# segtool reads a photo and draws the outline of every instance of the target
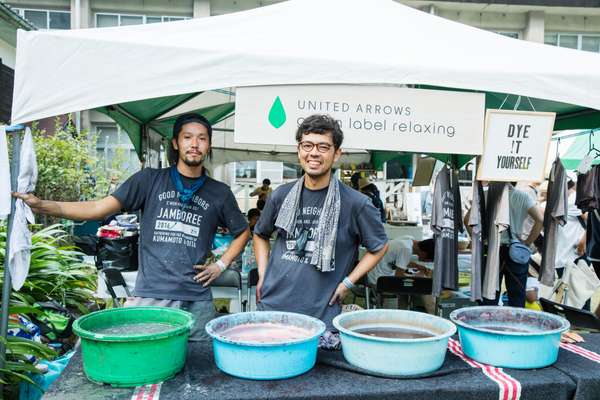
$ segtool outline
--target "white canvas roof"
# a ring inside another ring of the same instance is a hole
[[[283,3],[232,14],[170,23],[82,30],[29,32],[19,30],[13,108],[13,124],[70,112],[130,101],[220,88],[259,85],[320,83],[421,84],[509,93],[600,109],[600,55],[512,39],[440,18],[388,0],[293,0]]]

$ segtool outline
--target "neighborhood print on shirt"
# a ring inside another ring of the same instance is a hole
[[[296,218],[296,222],[293,233],[286,233],[286,251],[281,255],[281,260],[289,261],[304,264],[310,264],[311,257],[315,247],[315,240],[317,236],[318,223],[322,208],[315,206],[304,206]],[[297,242],[302,234],[303,230],[307,230],[308,234],[307,240],[303,255],[298,255],[295,250]]]
[[[165,243],[182,244],[188,247],[196,247],[201,225],[203,220],[203,214],[210,208],[211,204],[199,195],[194,195],[188,204],[184,204],[179,201],[179,194],[174,190],[161,192],[156,196],[159,204],[158,214],[156,219],[152,241],[158,243]]]

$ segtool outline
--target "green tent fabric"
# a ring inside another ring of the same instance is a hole
[[[201,93],[190,93],[186,94],[129,102],[116,105],[102,107],[95,109],[111,117],[128,133],[137,153],[141,158],[142,146],[142,140],[145,129],[151,128],[166,138],[170,137],[175,117],[160,120],[160,116],[164,115],[193,98]],[[485,104],[487,109],[515,109],[525,111],[540,111],[557,112],[554,130],[581,129],[591,129],[600,128],[600,111],[562,103],[502,93],[485,92]],[[213,125],[234,113],[235,103],[224,103],[199,109],[194,111],[204,115]],[[474,157],[469,155],[428,154],[436,159],[462,167]],[[372,163],[376,169],[381,169],[384,162],[397,158],[403,154],[398,152],[372,151]],[[414,87],[426,89],[474,92],[469,90],[447,88],[424,85],[418,85]]]
[[[582,159],[589,153],[590,143],[594,146],[593,147],[600,150],[600,130],[583,132],[577,137],[563,156],[561,156],[561,160],[564,166],[567,170],[575,170],[579,165]],[[600,156],[593,161],[593,164],[600,164]]]
[[[600,111],[558,102],[550,101],[522,96],[492,92],[485,92],[485,103],[486,109],[505,109],[510,110],[554,112],[557,114],[555,123],[554,130],[585,129],[591,129],[600,128]],[[453,155],[447,154],[427,154],[430,156],[447,163],[454,164],[459,168],[467,164],[475,156],[467,155],[455,155],[453,160]],[[372,154],[372,163],[376,169],[381,170],[384,162],[401,157],[403,153],[393,152],[374,151]],[[474,91],[439,87],[426,85],[416,85],[417,88],[439,90],[447,90],[469,92]],[[585,151],[587,154],[587,136],[585,136]],[[595,136],[600,137],[600,133]]]
[[[403,159],[406,155],[412,153],[382,151],[371,151],[371,163],[376,170],[382,170],[384,162]],[[443,162],[453,165],[460,169],[476,156],[468,155],[438,154],[437,153],[428,153],[427,155]]]
[[[172,117],[160,119],[161,116],[166,114],[200,94],[201,93],[191,93],[180,95],[163,97],[123,103],[116,105],[106,106],[98,108],[96,110],[109,116],[125,130],[130,138],[138,155],[141,159],[142,149],[142,140],[144,132],[147,128],[151,128],[166,138],[170,138],[172,133],[172,127],[176,117]],[[194,110],[193,112],[199,113],[205,116],[212,124],[216,124],[231,114],[234,109],[234,103],[230,102],[206,107]]]

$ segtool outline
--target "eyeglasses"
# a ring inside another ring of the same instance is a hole
[[[319,153],[327,153],[332,147],[332,145],[327,143],[318,143],[316,144],[311,142],[305,141],[303,141],[298,144],[299,148],[306,152],[308,152],[312,151],[315,146],[316,146]]]

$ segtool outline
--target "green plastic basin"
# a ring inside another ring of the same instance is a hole
[[[182,310],[164,307],[127,307],[104,310],[91,313],[80,318],[74,322],[73,329],[81,339],[82,354],[84,371],[89,379],[95,382],[110,384],[114,386],[127,387],[161,382],[172,377],[183,367],[186,358],[188,337],[194,322],[192,314]],[[124,325],[138,323],[162,323],[172,325],[173,328],[159,333],[128,335],[103,334],[97,331]]]

